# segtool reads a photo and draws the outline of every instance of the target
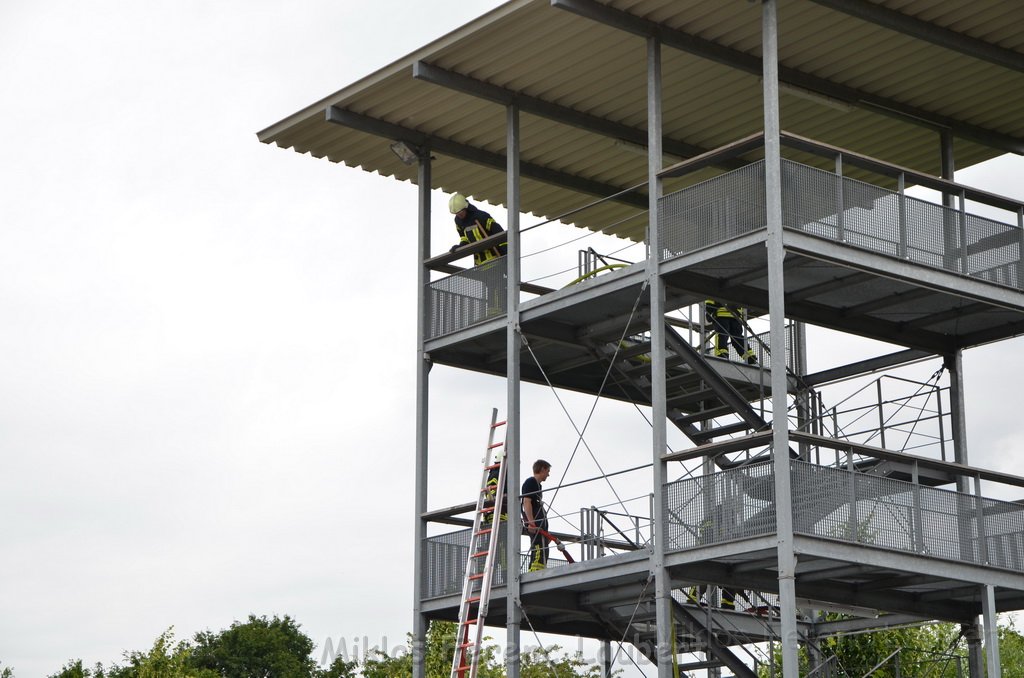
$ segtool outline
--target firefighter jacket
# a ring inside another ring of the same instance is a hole
[[[744,318],[746,314],[744,308],[736,308],[735,313],[727,306],[713,299],[706,299],[704,303],[705,307],[705,315],[709,320],[715,318]]]
[[[484,239],[497,233],[503,232],[503,228],[487,213],[477,208],[472,204],[468,204],[465,217],[460,219],[456,214],[455,219],[456,228],[460,237],[459,246],[467,245]],[[507,242],[474,254],[474,262],[476,266],[503,256],[507,253]]]

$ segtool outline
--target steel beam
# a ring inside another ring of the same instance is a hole
[[[508,248],[507,254],[506,339],[506,427],[505,460],[506,486],[509,507],[519,506],[521,454],[521,409],[520,405],[521,389],[520,376],[522,339],[519,326],[520,238],[519,222],[520,210],[520,144],[519,109],[513,104],[506,108],[506,189]],[[510,567],[506,590],[506,674],[508,678],[519,678],[521,669],[520,642],[522,612],[520,602],[520,567]],[[506,528],[508,534],[506,558],[508,563],[519,564],[522,525],[519,510],[509,510]]]
[[[982,589],[983,632],[987,674],[991,678],[996,678],[1002,676],[1000,660],[999,644],[994,587],[986,584]]]
[[[327,121],[387,139],[404,141],[418,147],[428,146],[433,151],[501,171],[506,170],[506,159],[504,155],[452,140],[427,134],[399,125],[330,105],[325,112]],[[603,198],[623,191],[629,188],[599,182],[527,162],[520,162],[521,176],[581,193]],[[635,207],[647,208],[648,202],[646,196],[626,194],[612,200]]]
[[[623,140],[646,149],[648,141],[646,130],[637,128],[514,91],[418,60],[413,66],[413,77],[449,89],[504,105],[516,103],[523,112],[587,131]],[[709,149],[680,140],[665,138],[663,142],[663,151],[681,158],[691,158],[706,153]],[[735,168],[743,164],[735,160],[721,162],[723,166]]]
[[[769,328],[772,346],[784,347],[786,334],[785,272],[785,251],[782,208],[782,170],[780,133],[779,88],[780,77],[777,14],[777,0],[763,0],[761,4],[761,38],[763,59],[759,60],[761,66],[765,148],[765,202],[767,242]],[[770,380],[772,391],[772,457],[776,503],[776,526],[778,567],[777,578],[780,612],[779,631],[783,662],[783,678],[798,678],[798,638],[795,582],[797,559],[794,542],[789,445],[786,360],[784,352],[771,361]]]
[[[419,159],[417,181],[418,187],[417,290],[416,371],[416,435],[414,472],[415,494],[414,557],[412,660],[412,678],[426,678],[426,636],[428,624],[422,608],[423,590],[422,586],[423,554],[427,532],[427,519],[423,517],[428,505],[428,485],[429,375],[431,364],[424,348],[426,336],[426,286],[430,278],[429,268],[424,262],[428,259],[431,247],[431,161],[429,149],[421,148]]]
[[[810,0],[815,3],[920,40],[1019,72],[1024,72],[1024,55],[1018,52],[1000,47],[996,45],[874,3],[863,0]]]
[[[1016,153],[1024,153],[1024,140],[957,119],[824,79],[799,70],[780,66],[778,70],[779,81],[835,99],[852,106],[891,116],[919,125],[924,124],[933,128],[948,128],[956,135],[994,148]],[[643,37],[658,34],[665,45],[758,76],[762,75],[762,60],[757,57],[635,15],[603,5],[593,0],[550,0],[553,6]]]
[[[910,349],[896,352],[807,375],[802,378],[803,383],[809,387],[824,384],[905,364],[934,356],[931,352]]]
[[[660,40],[652,36],[646,39],[647,91],[647,128],[648,190],[647,281],[650,305],[651,343],[652,458],[653,516],[654,545],[650,559],[650,572],[654,579],[654,590],[657,625],[656,641],[656,664],[659,678],[672,678],[672,622],[673,618],[670,577],[664,563],[667,538],[667,521],[664,514],[666,475],[666,467],[661,457],[667,447],[667,377],[664,316],[665,312],[665,285],[659,270],[660,215],[659,204],[662,182],[658,175],[663,165],[662,142],[662,49]]]

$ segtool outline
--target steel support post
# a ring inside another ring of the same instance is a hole
[[[961,630],[967,642],[968,648],[968,675],[972,678],[985,678],[984,669],[984,662],[980,628],[977,621],[970,624],[966,624],[962,625]]]
[[[651,553],[650,570],[655,579],[657,638],[656,654],[659,678],[673,678],[671,583],[665,564],[666,522],[664,513],[665,499],[666,467],[661,458],[667,447],[666,363],[665,300],[664,285],[659,274],[660,255],[659,200],[661,193],[661,182],[657,175],[662,166],[662,110],[661,43],[656,37],[648,37],[647,42],[647,70],[649,227],[647,235],[648,257],[647,263],[651,321],[652,441],[654,509],[654,546]]]
[[[520,513],[516,508],[520,501],[520,466],[521,460],[520,439],[520,379],[521,337],[519,332],[520,235],[519,228],[520,200],[520,177],[519,154],[520,147],[519,110],[515,103],[506,107],[507,209],[507,283],[506,374],[507,378],[506,473],[509,512],[506,529],[508,530],[507,548],[508,578],[506,589],[507,600],[506,625],[507,632],[506,653],[506,678],[520,678],[521,627],[520,586],[521,569],[520,556],[522,525]]]
[[[413,628],[412,669],[412,678],[425,678],[425,660],[427,620],[422,612],[424,556],[427,523],[421,516],[427,511],[428,475],[428,416],[430,359],[423,349],[426,338],[426,320],[427,288],[430,272],[425,263],[430,258],[431,210],[431,163],[429,149],[420,149],[417,181],[418,189],[417,290],[416,411],[415,420],[416,432],[414,474],[415,519],[414,536]]]
[[[780,609],[780,639],[782,650],[783,678],[798,678],[798,632],[796,623],[795,564],[788,427],[787,386],[785,351],[784,261],[785,255],[783,236],[780,125],[779,108],[777,0],[762,0],[762,44],[767,236],[769,278],[768,289],[771,345],[776,353],[771,361],[772,410],[779,595]]]
[[[966,430],[966,415],[964,393],[962,351],[958,350],[944,357],[944,365],[949,374],[950,382],[949,392],[950,402],[951,433],[954,453],[954,462],[963,465],[969,465],[969,461]],[[957,491],[963,493],[969,493],[969,486],[968,479],[959,475],[956,480]]]
[[[998,678],[1002,675],[1001,668],[995,598],[995,587],[991,585],[982,586],[983,636],[987,668],[987,674],[989,678]]]

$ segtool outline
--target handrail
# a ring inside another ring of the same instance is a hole
[[[895,452],[864,444],[794,430],[790,430],[788,436],[791,442],[803,443],[875,458],[882,460],[916,464],[921,468],[936,470],[962,477],[983,480],[1020,487],[1024,487],[1024,478],[996,471],[977,468],[954,462],[942,461],[910,454]],[[683,461],[707,456],[712,457],[770,444],[772,439],[772,431],[762,431],[747,436],[662,455],[661,461]]]
[[[788,132],[782,130],[779,142],[784,146],[811,153],[820,157],[833,158],[841,156],[843,162],[885,176],[896,178],[903,176],[906,181],[944,193],[956,195],[1015,213],[1020,213],[1024,208],[1024,201],[1016,200],[923,172],[893,164],[873,157]],[[759,132],[712,150],[704,154],[675,164],[658,173],[659,178],[677,177],[697,171],[722,160],[738,157],[762,147],[764,143],[764,133]]]

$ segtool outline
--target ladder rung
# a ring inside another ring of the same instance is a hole
[[[464,626],[469,625],[476,624],[478,620],[479,619],[472,619],[464,622],[463,623]]]
[[[484,470],[491,470],[496,468],[500,468],[501,465],[500,462],[487,466],[484,467]]]
[[[476,644],[474,643],[476,642],[467,642],[457,646],[458,649],[462,649],[470,647]]]
[[[502,420],[504,421],[496,422],[490,427],[495,428],[505,425],[507,422],[507,420]]]
[[[493,513],[495,509],[494,507],[487,507],[480,509],[480,513]]]
[[[476,536],[479,536],[491,533],[493,529],[494,528],[485,528],[475,533]]]
[[[476,553],[471,556],[473,558],[481,557],[482,556],[486,556],[488,553],[488,551],[482,551],[477,553]]]
[[[480,601],[480,596],[476,596],[474,597],[467,598],[466,603],[469,604],[475,603]]]
[[[483,572],[478,574],[473,574],[469,576],[470,581],[471,580],[482,579],[484,576]]]
[[[471,666],[464,666],[456,669],[457,674],[458,673],[463,673],[470,670]]]
[[[503,446],[504,442],[499,442],[491,444],[489,444],[487,449],[492,449]]]

